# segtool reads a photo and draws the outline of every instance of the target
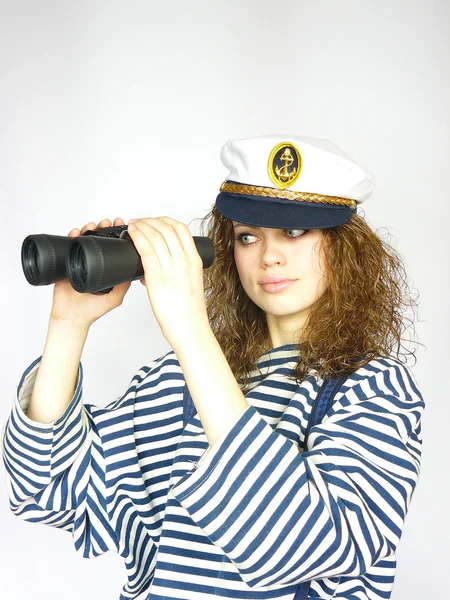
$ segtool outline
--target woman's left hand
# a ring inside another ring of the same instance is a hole
[[[151,306],[163,334],[172,346],[181,339],[190,339],[200,327],[209,324],[204,293],[203,276],[203,263],[188,227],[183,223],[169,217],[159,217],[157,218],[144,218],[130,221],[137,229],[131,230],[128,226],[128,232],[140,256],[144,270],[144,278],[140,282],[146,286]]]

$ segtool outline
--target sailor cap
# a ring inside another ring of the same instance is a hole
[[[219,212],[229,219],[254,226],[277,228],[328,228],[346,223],[357,211],[357,206],[371,197],[375,184],[374,177],[370,171],[359,164],[329,140],[309,137],[302,135],[287,135],[279,134],[227,141],[221,151],[221,161],[230,172],[222,184],[215,204]]]

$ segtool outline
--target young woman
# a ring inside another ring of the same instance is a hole
[[[138,370],[124,394],[104,408],[83,403],[81,353],[91,324],[121,303],[130,283],[122,284],[105,296],[75,293],[67,282],[56,283],[45,352],[25,370],[5,429],[3,447],[11,509],[17,517],[71,531],[76,549],[85,557],[94,557],[112,549],[124,558],[128,579],[119,598],[177,599],[238,598],[372,600],[390,598],[396,567],[396,552],[420,469],[423,400],[411,370],[397,358],[405,319],[402,308],[411,305],[401,259],[355,211],[373,193],[373,176],[330,142],[301,136],[265,136],[226,143],[221,156],[230,173],[204,222],[215,249],[214,264],[205,272],[187,226],[169,217],[137,219],[127,229],[142,259],[149,302],[171,351]],[[324,383],[341,378],[325,416],[312,425]],[[184,425],[186,383],[194,409]]]

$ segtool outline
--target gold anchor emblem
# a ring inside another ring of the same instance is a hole
[[[292,143],[286,142],[277,145],[271,152],[268,163],[268,169],[271,180],[281,189],[289,187],[296,181],[300,174],[302,163],[301,155],[298,149]]]

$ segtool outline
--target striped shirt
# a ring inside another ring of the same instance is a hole
[[[119,599],[178,600],[205,600],[215,597],[239,599],[293,599],[298,583],[312,580],[309,598],[345,600],[374,600],[390,598],[396,569],[396,552],[420,468],[423,399],[410,369],[393,357],[378,357],[347,377],[323,421],[310,430],[306,452],[301,450],[312,405],[322,382],[312,371],[299,387],[288,377],[298,358],[298,345],[288,344],[268,351],[260,357],[245,396],[249,406],[210,449],[200,418],[195,414],[183,430],[183,392],[185,379],[173,349],[137,371],[124,394],[103,408],[82,402],[83,369],[80,362],[74,397],[61,417],[45,425],[31,420],[25,415],[42,356],[23,372],[9,418],[3,428],[3,455],[11,511],[28,522],[45,524],[71,532],[75,548],[83,557],[92,558],[111,550],[124,557],[127,579],[120,593]]]

